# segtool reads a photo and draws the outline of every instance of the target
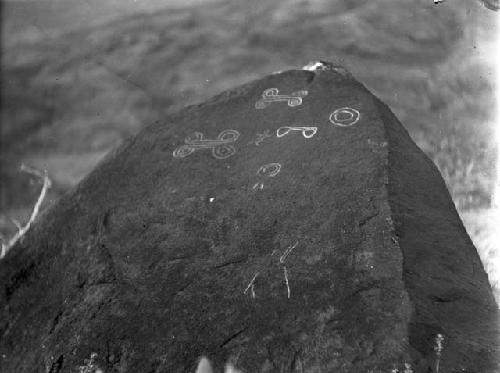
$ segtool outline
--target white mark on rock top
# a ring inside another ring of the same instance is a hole
[[[311,61],[306,65],[302,67],[302,70],[312,71],[319,70],[328,70],[329,68],[330,67],[326,64],[320,61]]]

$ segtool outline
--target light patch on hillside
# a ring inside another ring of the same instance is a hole
[[[488,127],[492,128],[494,141],[496,148],[496,161],[493,168],[490,172],[492,176],[493,182],[491,204],[490,208],[467,211],[460,211],[463,220],[468,232],[477,248],[491,284],[493,288],[495,297],[500,307],[500,64],[500,20],[497,19],[496,30],[489,37],[483,34],[482,42],[478,44],[479,54],[479,58],[483,64],[489,68],[493,76],[495,101],[491,123]]]

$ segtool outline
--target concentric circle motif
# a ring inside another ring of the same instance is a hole
[[[330,116],[329,119],[332,124],[342,127],[348,127],[353,125],[358,122],[360,118],[360,114],[358,110],[348,107],[344,107],[335,110]]]

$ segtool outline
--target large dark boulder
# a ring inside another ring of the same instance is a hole
[[[243,372],[444,372],[493,373],[498,366],[498,312],[483,266],[459,218],[439,172],[429,158],[420,151],[390,110],[343,69],[318,64],[316,71],[294,70],[269,76],[220,95],[200,105],[190,106],[145,129],[104,160],[79,186],[55,205],[0,264],[0,372],[194,372],[200,358],[205,355],[219,372],[228,361]]]

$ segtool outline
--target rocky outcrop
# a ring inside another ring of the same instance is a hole
[[[269,76],[224,93],[200,105],[192,106],[149,126],[106,158],[77,188],[57,203],[0,264],[1,299],[0,340],[0,370],[8,372],[194,372],[202,355],[219,371],[228,363],[243,372],[494,372],[498,365],[498,311],[480,259],[464,229],[437,168],[416,146],[390,110],[343,69],[322,63],[304,70],[293,70]]]

